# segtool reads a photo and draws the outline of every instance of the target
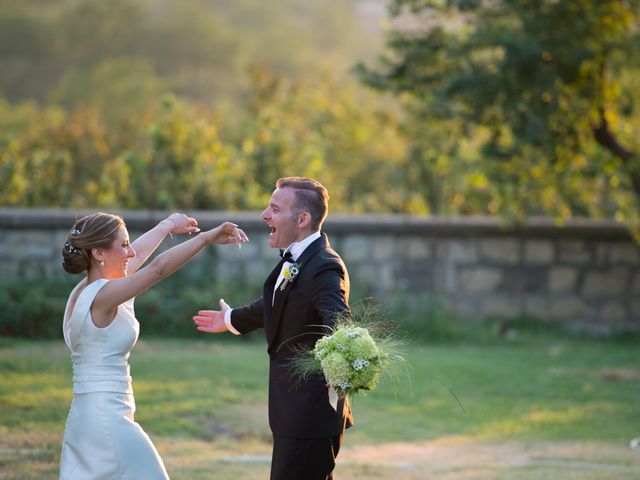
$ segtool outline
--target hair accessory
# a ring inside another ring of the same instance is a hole
[[[78,249],[74,246],[66,242],[64,248],[65,252],[70,254],[74,253],[72,254],[78,253]]]
[[[75,228],[71,231],[71,236],[75,236],[80,235],[81,231],[79,230],[81,229]]]

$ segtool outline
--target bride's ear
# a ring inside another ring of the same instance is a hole
[[[91,249],[91,255],[96,261],[100,262],[104,261],[104,251],[101,247],[96,247]]]

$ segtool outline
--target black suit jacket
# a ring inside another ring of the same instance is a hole
[[[232,310],[231,323],[242,335],[258,328],[264,328],[270,359],[269,382],[269,424],[274,435],[301,438],[322,438],[340,435],[352,422],[351,410],[347,397],[338,402],[337,411],[331,406],[325,379],[319,375],[311,377],[302,382],[291,376],[289,362],[299,348],[312,349],[321,332],[331,332],[317,325],[333,325],[337,314],[349,314],[349,280],[346,268],[340,257],[330,246],[325,234],[307,247],[296,262],[301,265],[299,275],[281,291],[278,287],[272,307],[272,296],[283,262],[278,263],[264,284],[263,297],[245,306]]]

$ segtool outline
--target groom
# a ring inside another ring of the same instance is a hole
[[[329,329],[321,325],[332,326],[337,315],[349,315],[349,280],[345,265],[336,252],[331,249],[326,235],[320,231],[328,210],[328,192],[318,181],[301,177],[280,178],[262,217],[270,230],[268,246],[281,249],[282,258],[265,281],[262,297],[245,306],[232,309],[221,299],[221,311],[205,310],[193,318],[198,330],[206,332],[220,332],[228,330],[237,335],[264,328],[270,360],[269,379],[269,421],[273,436],[273,448],[271,468],[271,480],[331,480],[344,430],[353,424],[348,398],[336,398],[334,390],[326,385],[325,379],[318,375],[299,382],[290,375],[288,363],[300,348],[311,349],[320,336],[318,332],[329,333]]]

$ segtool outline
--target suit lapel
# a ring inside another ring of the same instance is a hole
[[[270,346],[275,338],[276,338],[287,297],[292,287],[292,283],[288,283],[283,290],[276,292],[267,333],[267,339]],[[297,260],[296,263],[300,265],[300,273],[294,282],[299,282],[305,274],[305,267],[309,260],[319,251],[328,246],[328,239],[324,233],[320,238],[311,243],[303,252]],[[280,272],[282,261],[272,282],[274,284]],[[270,292],[273,294],[273,287]],[[269,297],[269,305],[271,298]]]
[[[281,270],[284,260],[280,260],[265,281],[263,288],[263,302],[265,313],[264,326],[268,341],[270,338],[269,334],[273,308],[272,305],[272,301],[275,284]]]

